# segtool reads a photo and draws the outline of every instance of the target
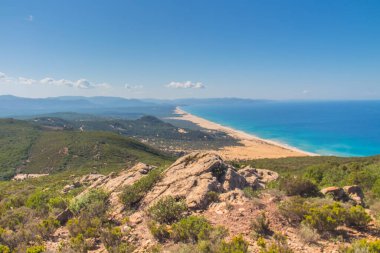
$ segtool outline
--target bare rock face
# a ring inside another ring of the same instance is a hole
[[[145,197],[142,202],[142,207],[148,206],[165,196],[173,196],[185,199],[186,203],[190,209],[195,210],[207,208],[208,202],[207,193],[212,191],[221,193],[235,189],[241,189],[251,185],[248,181],[231,166],[226,164],[219,155],[212,153],[207,153],[197,152],[185,156],[179,159],[164,172],[162,179]]]

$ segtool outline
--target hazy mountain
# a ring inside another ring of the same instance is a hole
[[[9,117],[35,115],[59,112],[71,112],[86,113],[119,116],[131,113],[141,115],[152,112],[153,113],[159,113],[163,110],[171,110],[171,106],[166,106],[162,103],[157,109],[157,104],[151,102],[134,99],[129,99],[114,97],[71,97],[67,96],[63,97],[45,98],[40,98],[36,99],[32,98],[25,98],[6,95],[7,96],[0,96],[0,117]]]

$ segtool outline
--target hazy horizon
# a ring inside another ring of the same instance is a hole
[[[282,1],[278,0],[262,1],[147,1],[48,1],[24,0],[20,1],[4,0],[0,12],[0,28],[4,39],[0,40],[0,93],[24,97],[89,96],[112,96],[143,99],[147,98],[166,99],[190,98],[234,97],[256,99],[295,100],[367,100],[380,99],[380,45],[380,2],[374,0],[364,1]]]

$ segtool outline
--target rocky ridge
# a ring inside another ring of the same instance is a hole
[[[153,186],[145,195],[140,202],[135,211],[126,211],[120,200],[119,196],[125,186],[132,185],[156,168],[145,164],[140,163],[128,170],[123,171],[118,174],[112,173],[106,176],[98,174],[87,175],[77,180],[71,185],[66,186],[63,191],[67,192],[79,186],[86,186],[86,188],[77,198],[81,197],[91,189],[102,189],[110,195],[109,202],[110,208],[108,213],[109,219],[119,223],[122,231],[127,231],[128,235],[125,240],[137,246],[135,252],[147,252],[148,248],[158,243],[148,229],[149,219],[147,212],[148,208],[161,199],[167,196],[171,196],[184,201],[193,215],[202,215],[214,225],[222,225],[230,231],[230,235],[242,234],[250,244],[250,251],[258,252],[256,241],[252,238],[251,223],[252,219],[260,214],[265,213],[269,220],[272,231],[280,231],[288,238],[290,247],[296,252],[338,252],[339,244],[328,241],[322,241],[315,245],[303,243],[297,229],[291,226],[278,213],[278,202],[287,198],[275,190],[264,190],[260,198],[250,199],[244,194],[244,189],[249,188],[256,190],[265,188],[267,183],[278,179],[278,173],[269,170],[246,167],[241,169],[237,169],[223,161],[221,157],[214,153],[197,152],[182,157],[163,172],[160,181]],[[346,198],[357,201],[357,203],[364,203],[357,185],[343,188],[333,187],[320,191],[326,195],[333,194],[341,199]],[[211,191],[218,195],[219,201],[215,202],[210,200],[208,196]],[[91,252],[107,252],[103,245],[97,245],[97,249]],[[370,236],[362,232],[356,232],[358,237],[363,236]],[[124,217],[128,217],[128,223],[122,223]]]

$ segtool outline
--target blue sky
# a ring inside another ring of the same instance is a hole
[[[67,95],[82,95],[89,96],[100,95],[145,98],[220,97],[234,97],[280,99],[380,99],[380,0],[358,0],[232,0],[228,1],[216,0],[137,0],[133,1],[67,0],[63,1],[33,0],[0,0],[0,93],[31,97],[41,97]]]

